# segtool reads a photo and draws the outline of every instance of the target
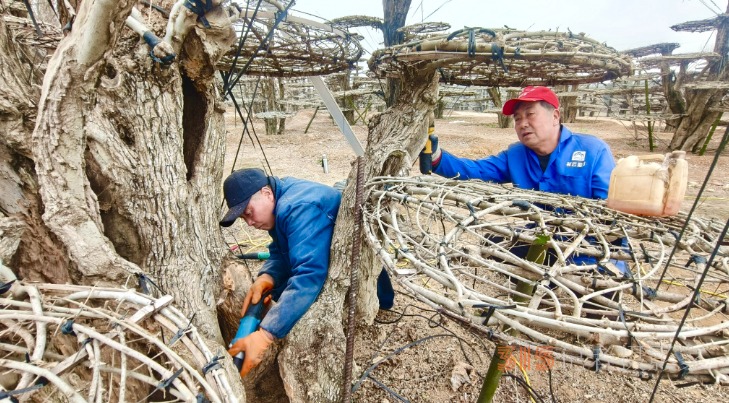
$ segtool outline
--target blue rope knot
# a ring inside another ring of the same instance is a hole
[[[70,319],[61,327],[61,331],[63,335],[71,335],[76,336],[76,334],[73,329],[72,326],[74,322],[74,319]]]
[[[690,266],[691,263],[695,263],[696,265],[701,264],[706,264],[707,262],[706,258],[703,257],[698,255],[691,255],[691,256],[686,265],[684,266],[686,267]]]
[[[678,362],[679,367],[681,371],[679,375],[679,379],[683,379],[689,373],[690,369],[688,365],[684,360],[682,354],[679,352],[674,352],[674,354]]]
[[[508,71],[504,63],[503,58],[504,49],[498,46],[498,44],[492,41],[491,46],[491,52],[492,60],[499,63],[501,66],[504,72]]]
[[[203,375],[206,375],[210,370],[221,368],[221,367],[218,361],[222,358],[221,357],[217,355],[214,357],[207,363],[202,367],[202,371]]]
[[[512,202],[512,206],[517,207],[523,211],[527,211],[531,207],[531,203],[527,201],[523,200],[515,200]]]
[[[477,220],[476,213],[474,206],[469,202],[466,203],[466,204],[470,212],[470,214],[474,220],[475,221]]]
[[[467,31],[469,31],[469,35],[468,50],[467,48],[468,53],[468,57],[471,58],[475,57],[476,53],[475,33],[473,28],[472,28]]]
[[[147,31],[141,36],[150,47],[150,55],[154,62],[160,63],[163,68],[169,67],[177,56],[173,54],[166,56],[160,59],[154,55],[154,48],[163,41],[158,37],[151,31]]]
[[[201,22],[205,28],[211,28],[210,24],[205,17],[204,14],[212,9],[212,0],[185,0],[184,6],[199,16],[197,20]]]
[[[155,391],[164,389],[166,393],[169,393],[169,391],[171,387],[174,380],[183,372],[184,368],[181,368],[176,372],[169,378],[159,383]]]
[[[601,362],[599,357],[600,355],[600,347],[598,346],[594,346],[593,353],[593,359],[594,357],[595,364],[594,368],[595,372],[599,372],[601,366]]]
[[[487,326],[489,320],[493,314],[497,309],[514,309],[518,306],[515,305],[503,306],[488,304],[479,304],[472,307],[475,308],[488,308],[487,312],[482,312],[480,316],[484,318],[482,325]],[[489,337],[491,339],[492,332]]]

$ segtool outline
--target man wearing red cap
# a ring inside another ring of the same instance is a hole
[[[559,98],[547,87],[525,87],[517,99],[508,100],[503,107],[503,115],[514,115],[516,133],[519,140],[497,155],[478,160],[472,160],[456,157],[438,148],[437,137],[432,136],[432,172],[445,177],[457,179],[478,179],[503,183],[510,182],[520,188],[575,195],[591,198],[607,198],[610,175],[615,165],[609,146],[603,141],[593,136],[573,133],[560,124]]]
[[[593,136],[573,133],[561,124],[558,97],[547,87],[525,87],[517,99],[508,100],[503,107],[503,115],[514,115],[515,128],[519,143],[511,144],[508,149],[496,155],[477,160],[458,158],[438,148],[438,139],[434,136],[430,137],[432,144],[432,172],[445,177],[464,180],[473,179],[503,183],[512,182],[515,187],[601,199],[607,198],[610,176],[615,164],[610,148],[604,141]],[[572,256],[569,263],[582,264],[595,264],[595,258],[586,256]],[[630,273],[623,262],[610,261],[624,273]],[[622,238],[613,241],[614,245],[627,247],[626,239]]]

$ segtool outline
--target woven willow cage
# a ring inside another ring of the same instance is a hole
[[[699,300],[692,302],[692,291],[707,263],[707,258],[719,241],[720,223],[693,218],[679,246],[675,243],[685,218],[644,218],[608,209],[603,201],[511,188],[479,181],[454,181],[429,176],[410,178],[377,177],[366,185],[365,225],[366,239],[397,283],[415,298],[497,341],[536,352],[546,347],[553,349],[553,359],[561,363],[629,374],[643,378],[653,376],[661,367],[684,311],[693,304],[692,316],[681,330],[675,350],[665,371],[674,377],[726,383],[729,370],[729,321],[726,316],[729,275],[727,247],[710,270]],[[656,285],[673,247],[678,248],[659,290]],[[515,284],[533,286],[533,293],[517,288]],[[521,338],[504,331],[505,327],[520,331]]]
[[[235,403],[240,401],[228,377],[229,373],[238,375],[226,351],[218,346],[218,350],[210,350],[212,345],[201,336],[191,321],[175,308],[169,295],[157,298],[128,289],[54,284],[38,284],[14,281],[2,290],[0,317],[0,349],[3,353],[0,365],[6,395],[20,400],[47,401],[52,395],[60,393],[70,402],[113,402],[157,400],[196,402]],[[14,277],[11,271],[2,265],[3,278]]]
[[[349,33],[339,28],[341,26],[318,22],[290,14],[283,4],[271,0],[266,2],[272,5],[269,9],[256,9],[257,1],[249,1],[247,7],[240,8],[234,22],[239,39],[245,38],[236,66],[241,69],[250,61],[245,74],[266,76],[287,77],[320,76],[351,69],[363,54],[358,35]],[[237,51],[237,44],[223,57],[219,64],[219,68],[229,70]],[[274,24],[276,27],[270,39],[266,40]]]
[[[535,32],[479,28],[469,28],[410,42],[375,51],[369,61],[369,68],[381,77],[396,76],[403,65],[415,65],[421,69],[438,69],[444,82],[452,84],[490,86],[572,85],[610,80],[632,72],[631,57],[620,55],[617,51],[582,34],[543,31]]]

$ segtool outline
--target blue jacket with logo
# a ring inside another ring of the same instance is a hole
[[[305,180],[290,177],[282,178],[271,177],[276,203],[274,210],[275,226],[269,233],[273,240],[269,246],[270,256],[258,274],[269,274],[274,280],[273,299],[278,302],[265,316],[260,326],[278,338],[284,338],[296,323],[305,313],[320,293],[328,273],[331,244],[335,221],[339,210],[341,195],[338,191],[328,186]]]
[[[610,148],[604,141],[593,136],[573,133],[565,127],[561,126],[560,140],[556,149],[551,153],[549,163],[545,172],[542,172],[536,153],[520,143],[511,144],[508,148],[497,155],[478,160],[472,160],[456,157],[444,151],[434,172],[445,177],[461,179],[478,179],[501,183],[512,182],[515,187],[549,192],[575,195],[590,198],[607,199],[610,176],[615,164]]]

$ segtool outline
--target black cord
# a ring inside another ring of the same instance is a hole
[[[548,367],[548,374],[549,386],[549,390],[551,395],[552,401],[552,403],[558,403],[555,396],[553,389],[552,378],[552,372],[551,367]]]
[[[717,150],[713,161],[707,173],[706,177],[686,218],[683,226],[678,236],[670,254],[667,260],[666,265],[657,283],[655,290],[658,291],[661,285],[673,257],[688,226],[694,212],[697,207],[703,193],[723,150],[721,146]],[[726,144],[729,139],[729,125],[728,125],[720,144]],[[723,239],[719,239],[720,244]],[[651,402],[653,398],[651,395]]]
[[[257,4],[253,14],[247,27],[246,33],[242,35],[229,71],[226,75],[223,76],[224,86],[224,93],[228,88],[228,82],[233,73],[239,57],[243,46],[252,28],[253,23],[256,17],[260,6],[263,0],[259,0]],[[247,18],[249,3],[246,3],[246,17]]]
[[[228,88],[234,87],[240,78],[247,70],[262,48],[267,42],[267,46],[270,46],[270,40],[279,24],[282,20],[286,18],[287,13],[289,9],[294,3],[294,0],[288,4],[284,10],[278,13],[274,22],[267,35],[264,39],[259,45],[256,50],[246,64],[238,73],[233,81],[229,83]],[[265,54],[266,56],[268,53],[268,47]]]
[[[374,382],[376,384],[387,392],[401,401],[405,403],[410,403],[410,402],[399,395],[393,391],[392,391],[380,382],[371,376],[368,375],[367,378]]]
[[[436,316],[442,319],[442,315],[438,312],[430,309],[419,307],[415,305],[409,304],[403,309],[403,313],[390,310],[392,312],[400,314],[398,318],[392,321],[388,322],[379,321],[375,318],[375,322],[379,324],[396,324],[401,321],[403,317],[420,317],[428,320],[428,326],[432,329],[438,327],[440,327],[459,340],[459,345],[465,358],[471,366],[475,367],[473,363],[470,359],[463,346],[463,342],[469,343],[462,338],[458,336],[452,331],[444,326],[442,323],[436,322],[432,319]],[[407,309],[411,307],[428,312],[434,312],[434,316],[428,317],[417,314],[406,314]],[[384,345],[397,328],[395,325],[376,352],[373,358],[377,356]],[[479,360],[483,362],[483,361],[479,355]]]
[[[669,357],[673,352],[674,346],[677,341],[681,331],[694,304],[692,303],[687,308],[677,329],[668,352],[665,359],[661,370],[658,376],[651,395],[649,401],[651,403],[653,400],[668,363]],[[729,221],[728,219],[725,225],[715,247],[695,288],[692,301],[696,301],[698,296],[700,295],[700,290],[707,274],[710,269],[717,254],[729,229]],[[729,127],[728,127],[726,133],[729,133]]]
[[[538,401],[542,403],[546,403],[544,401],[536,392],[531,386],[527,384],[525,380],[520,377],[510,373],[504,371],[503,375],[511,378],[517,381],[517,383],[525,389],[529,395],[536,399]]]
[[[420,317],[428,320],[428,326],[431,328],[440,327],[451,333],[431,336],[426,337],[404,346],[384,358],[368,368],[352,389],[352,393],[359,387],[363,380],[368,378],[393,395],[402,401],[406,401],[401,397],[388,389],[369,375],[379,364],[388,360],[395,355],[408,348],[430,339],[441,337],[456,337],[458,340],[465,358],[481,378],[485,378],[476,369],[462,345],[463,339],[448,329],[441,323],[436,322],[433,318],[441,314],[435,311],[409,304],[403,310],[403,312],[391,311],[400,315],[392,321],[382,321],[375,319],[375,322],[381,324],[397,324],[405,317]],[[528,394],[541,403],[546,403],[536,392],[524,379],[517,375],[512,374],[508,372],[504,372],[505,375],[516,380],[518,384],[524,388]],[[413,307],[428,312],[435,312],[435,315],[428,317],[417,314],[406,314],[406,309]],[[389,333],[376,352],[375,357],[379,354],[379,352],[397,327],[396,325]],[[551,369],[550,371],[550,391],[552,395],[553,402],[556,403],[552,389],[551,382]],[[483,341],[479,336],[479,341]]]

